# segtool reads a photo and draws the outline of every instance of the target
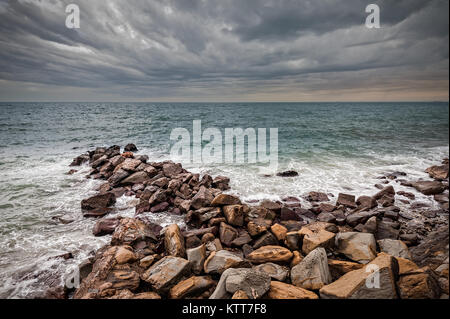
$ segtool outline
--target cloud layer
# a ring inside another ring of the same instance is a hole
[[[368,29],[364,25],[367,14],[364,8],[371,2],[359,0],[260,0],[155,0],[103,1],[81,0],[13,0],[0,2],[0,100],[33,100],[218,101],[417,100],[447,100],[449,68],[448,51],[448,0],[385,0],[376,2],[381,8],[381,29]],[[80,29],[65,28],[65,7],[70,3],[78,4],[81,11]]]

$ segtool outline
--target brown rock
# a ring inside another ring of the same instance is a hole
[[[236,291],[233,295],[231,299],[250,299],[245,292],[246,291],[241,290],[237,290],[239,291]]]
[[[334,247],[335,234],[325,230],[321,229],[318,231],[305,234],[303,238],[302,251],[303,253],[308,254],[315,249],[319,247],[322,247],[326,249]]]
[[[243,226],[244,222],[244,206],[240,205],[227,205],[222,208],[228,223],[235,226]]]
[[[110,193],[103,193],[105,194],[96,195],[86,199],[82,200],[81,204],[81,208],[84,210],[92,210],[97,209],[106,208],[113,205],[116,201],[114,194]]]
[[[292,252],[285,248],[280,246],[265,246],[255,250],[248,255],[248,260],[254,263],[267,263],[265,262],[282,263],[289,262],[293,256]]]
[[[283,241],[286,239],[287,229],[287,228],[279,224],[275,224],[271,226],[271,231],[279,241]]]
[[[445,165],[433,166],[427,168],[425,172],[429,174],[429,176],[435,179],[439,180],[443,180],[448,178],[449,176],[449,165],[447,164],[443,164]]]
[[[365,266],[364,265],[357,263],[346,261],[328,259],[328,264],[332,277],[336,279],[351,271],[357,270],[362,268]]]
[[[308,290],[288,284],[281,282],[275,281],[271,281],[270,285],[270,289],[266,296],[270,299],[318,299],[318,296],[314,293]]]
[[[239,234],[237,230],[231,226],[223,222],[220,224],[219,237],[220,235],[220,240],[223,244],[227,246],[231,246],[232,242],[239,236]]]
[[[214,286],[215,282],[208,277],[198,277],[194,276],[180,282],[170,289],[169,296],[170,299],[180,299],[200,294],[206,290]]]
[[[142,275],[142,279],[150,284],[155,290],[159,292],[168,290],[172,286],[181,278],[185,275],[189,273],[190,269],[190,265],[189,261],[179,257],[167,256],[160,260],[152,266]]]
[[[232,195],[224,194],[220,194],[216,196],[211,203],[211,206],[216,206],[235,205],[240,205],[241,203],[240,199],[237,197]]]
[[[355,200],[355,196],[353,195],[346,194],[340,193],[337,200],[336,205],[341,205],[352,208],[356,208],[357,206]]]
[[[184,257],[185,255],[185,244],[183,235],[182,235],[179,227],[177,224],[173,224],[169,226],[168,226],[165,232],[165,248],[167,253],[172,256],[177,257]]]
[[[403,299],[437,299],[439,296],[439,288],[437,284],[434,279],[427,272],[421,273],[401,276],[398,282],[398,286],[400,297]]]
[[[444,184],[438,181],[420,181],[412,183],[412,186],[425,195],[433,195],[440,194],[444,192],[445,188]]]

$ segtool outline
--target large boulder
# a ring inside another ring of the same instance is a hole
[[[286,248],[279,246],[265,246],[255,250],[248,255],[247,258],[249,260],[253,263],[265,263],[269,262],[278,263],[287,263],[292,259],[293,255],[291,251]]]
[[[390,255],[395,257],[399,257],[407,259],[411,259],[411,255],[406,244],[402,241],[400,240],[386,239],[382,239],[384,240],[379,240],[378,243],[381,252],[384,252]]]
[[[336,252],[343,254],[350,259],[359,263],[365,264],[368,263],[376,257],[376,243],[374,235],[369,233],[348,232],[344,233],[338,233],[336,236]]]
[[[445,185],[442,183],[438,181],[420,181],[412,183],[412,186],[425,195],[432,195],[441,194],[445,189]]]
[[[291,270],[291,280],[294,285],[306,289],[313,290],[317,290],[328,284],[332,282],[332,278],[329,270],[326,251],[320,247],[314,250],[305,257],[298,265],[294,266]]]
[[[437,299],[439,296],[439,287],[437,282],[435,278],[431,275],[430,270],[425,268],[417,270],[416,273],[412,273],[405,275],[401,276],[397,284],[400,298],[405,299]]]
[[[184,257],[185,255],[185,243],[183,235],[181,233],[179,226],[176,224],[172,224],[166,228],[165,235],[165,248],[167,253],[172,256],[179,257]]]
[[[142,275],[142,279],[148,283],[158,292],[162,292],[166,291],[178,282],[181,278],[189,273],[190,269],[190,264],[188,260],[178,257],[168,256],[163,258],[156,263],[152,266]]]
[[[352,271],[347,273],[332,283],[321,288],[320,293],[321,298],[328,299],[394,299],[398,298],[396,290],[396,282],[398,274],[398,264],[395,258],[384,253],[380,253],[374,260],[361,269]]]
[[[425,172],[429,174],[429,176],[435,179],[442,180],[447,179],[449,176],[449,165],[447,164],[443,164],[445,165],[437,165],[427,168]]]
[[[81,206],[82,210],[92,210],[106,208],[111,206],[115,204],[116,200],[114,194],[110,193],[106,193],[102,194],[96,195],[86,199],[81,200]]]
[[[305,289],[281,282],[275,281],[271,281],[269,290],[266,296],[270,299],[318,299],[318,297],[315,293]]]
[[[231,268],[236,268],[243,267],[246,263],[243,258],[233,253],[226,250],[216,251],[212,252],[206,260],[204,264],[204,272],[208,274],[222,274],[226,269]]]
[[[354,195],[345,194],[343,193],[339,193],[338,198],[336,203],[337,207],[339,205],[347,206],[345,207],[355,208],[357,207]]]

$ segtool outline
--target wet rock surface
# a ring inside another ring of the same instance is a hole
[[[136,145],[129,144],[121,154],[119,146],[99,148],[75,158],[70,166],[89,165],[93,168],[87,177],[104,180],[97,194],[82,201],[83,215],[99,218],[92,232],[97,236],[111,235],[110,243],[98,250],[86,264],[80,265],[83,270],[81,285],[74,293],[73,298],[148,299],[170,298],[297,299],[342,298],[439,298],[448,294],[448,162],[426,169],[431,179],[408,181],[408,176],[401,172],[388,173],[380,179],[380,183],[371,195],[357,196],[348,190],[338,194],[326,194],[318,191],[284,197],[281,201],[267,200],[247,202],[229,193],[230,181],[228,177],[194,174],[184,169],[180,164],[171,162],[150,162],[147,156],[133,154],[137,151]],[[107,217],[114,210],[117,199],[122,196],[136,196],[135,218]],[[147,221],[145,215],[157,213],[176,214],[184,218],[186,226],[170,225],[164,228]],[[413,194],[416,190],[434,200],[440,207],[422,205]],[[369,283],[375,271],[379,275],[380,289],[372,289]],[[297,172],[281,172],[280,177],[295,177]],[[412,191],[396,191],[396,183],[408,188]],[[279,178],[280,182],[291,183],[295,178]],[[56,289],[52,296],[68,297],[63,290],[60,295]]]

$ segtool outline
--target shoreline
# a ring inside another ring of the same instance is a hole
[[[390,297],[414,298],[411,280],[419,276],[421,283],[433,282],[433,288],[422,294],[436,298],[448,295],[448,159],[428,173],[439,179],[432,182],[409,182],[405,173],[399,172],[380,178],[379,192],[372,197],[310,192],[305,199],[311,203],[311,208],[303,208],[298,197],[289,197],[277,202],[267,200],[242,203],[238,197],[222,193],[230,190],[228,177],[191,174],[174,162],[147,163],[148,156],[132,154],[138,149],[132,144],[126,146],[122,154],[120,147],[100,148],[75,158],[71,166],[77,166],[86,162],[93,168],[87,177],[107,181],[99,187],[98,194],[81,202],[85,217],[103,217],[112,211],[116,198],[124,195],[139,198],[135,218],[104,218],[98,220],[93,230],[96,235],[112,234],[111,245],[101,248],[91,260],[81,265],[81,287],[74,292],[58,288],[49,295],[67,299],[73,292],[75,298],[197,298],[219,297],[294,298],[334,298],[333,287],[342,284],[341,278],[344,274],[364,276],[361,270],[368,262],[386,266],[397,280],[397,288],[391,291]],[[418,258],[413,252],[429,245],[432,230],[447,228],[445,239],[447,246],[435,245],[435,249],[443,249],[447,259],[446,282],[433,271],[445,267],[445,262],[431,269],[418,268],[432,263],[426,257],[406,273],[402,273],[402,265]],[[417,210],[425,210],[425,222],[414,225],[415,216],[395,206],[396,201],[414,201],[414,193],[396,192],[392,186],[382,186],[385,180],[396,180],[404,186],[412,187],[442,202],[441,211],[433,211],[417,203]],[[184,217],[189,229],[181,229],[174,224],[165,229],[146,220],[144,215],[166,211]],[[222,290],[230,271],[240,280],[236,290],[232,293]],[[246,284],[248,280],[262,281],[261,290],[253,296]],[[312,271],[318,273],[321,280],[302,280]],[[173,269],[176,274],[170,279],[163,269]],[[256,267],[259,271],[256,275],[248,271],[249,267]],[[356,246],[353,251],[344,251],[347,245]],[[294,172],[285,172],[285,178],[294,176]],[[321,268],[318,259],[329,266]],[[400,273],[393,271],[400,263]],[[363,259],[354,255],[367,254]]]

